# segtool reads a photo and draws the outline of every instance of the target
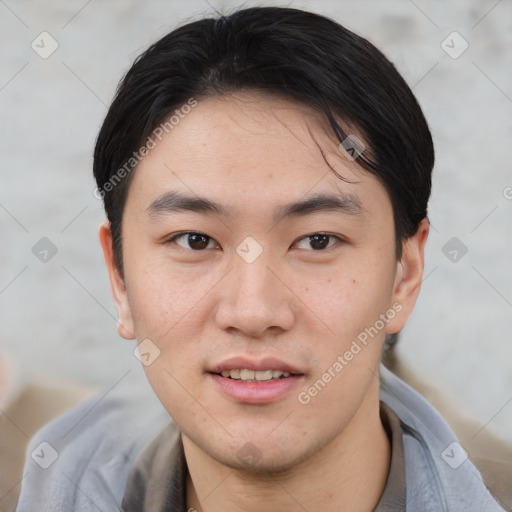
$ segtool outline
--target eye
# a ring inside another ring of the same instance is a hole
[[[301,239],[298,243],[299,245],[303,240],[307,244],[309,244],[309,248],[311,248],[316,251],[320,251],[332,247],[332,246],[336,240],[341,242],[342,241],[339,237],[325,233],[315,233],[305,237]],[[300,248],[304,248],[308,249],[308,247],[298,247]]]
[[[210,242],[215,242],[212,238],[204,234],[195,232],[184,232],[176,235],[166,241],[166,245],[172,242],[178,243],[176,244],[185,249],[193,249],[194,251],[198,251],[209,248]]]

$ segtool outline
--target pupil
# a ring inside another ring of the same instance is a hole
[[[310,243],[311,243],[312,248],[316,250],[327,246],[328,244],[329,235],[319,234],[315,234],[310,237],[311,239]],[[326,243],[319,242],[319,240],[324,240],[322,241]],[[316,243],[317,244],[321,247],[316,246],[315,248]]]
[[[206,247],[207,247],[208,243],[207,237],[203,235],[195,234],[191,234],[193,235],[189,235],[189,243],[191,247],[198,249],[202,249]],[[201,240],[202,238],[202,243],[198,240]]]

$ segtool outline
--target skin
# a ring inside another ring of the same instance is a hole
[[[187,484],[187,507],[209,512],[260,511],[263,502],[268,512],[286,510],[373,511],[385,486],[390,460],[390,445],[379,416],[379,365],[385,334],[401,331],[413,308],[420,289],[429,224],[425,218],[415,235],[404,242],[402,259],[396,262],[392,205],[383,184],[340,152],[337,142],[318,113],[289,101],[258,93],[244,93],[204,99],[145,157],[136,171],[128,195],[123,221],[124,280],[115,265],[108,221],[100,226],[100,236],[119,319],[119,334],[126,339],[151,340],[161,353],[145,370],[155,393],[181,430],[189,472]],[[208,369],[233,355],[256,359],[273,356],[300,369],[304,376],[296,388],[273,402],[255,405],[236,402],[213,385]],[[398,303],[402,310],[307,404],[300,403],[296,396],[314,384],[350,346],[359,333],[376,323],[377,318]],[[277,205],[303,200],[319,193],[356,196],[362,208],[360,213],[317,211],[276,221],[272,216]],[[169,190],[207,198],[235,211],[231,218],[208,212],[171,212],[147,215],[148,206]],[[235,250],[248,235],[254,238],[264,251],[249,264]],[[334,236],[323,240],[327,248],[316,249],[308,235],[324,232]],[[186,236],[164,243],[177,233],[196,232],[209,236],[191,241]],[[252,446],[258,456],[250,460],[237,456],[243,447]],[[329,165],[346,180],[336,177]]]

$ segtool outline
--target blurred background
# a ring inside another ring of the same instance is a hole
[[[178,25],[218,11],[227,13],[242,3],[216,0],[161,1],[121,0],[106,2],[95,0],[56,1],[0,0],[0,147],[2,159],[0,175],[0,327],[0,373],[0,407],[7,412],[29,387],[48,391],[29,398],[47,417],[90,394],[120,388],[149,392],[139,361],[133,355],[135,344],[117,336],[115,311],[97,235],[98,226],[104,218],[101,202],[93,196],[92,153],[95,139],[119,80],[142,50]],[[318,1],[246,2],[242,5],[279,5],[305,8],[333,18],[375,44],[396,66],[415,93],[431,127],[437,154],[430,207],[431,233],[427,244],[425,277],[417,306],[395,349],[398,366],[436,405],[473,420],[466,439],[490,435],[510,445],[512,438],[512,20],[512,3],[507,0],[468,0],[461,2],[418,0],[324,0]],[[13,413],[3,420],[10,432],[3,451],[17,437],[22,446],[38,425]],[[19,479],[12,479],[0,493],[0,509],[16,491]]]

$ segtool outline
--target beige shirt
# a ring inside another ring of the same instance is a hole
[[[138,457],[129,477],[121,509],[124,512],[163,512],[171,510],[175,512],[187,512],[186,503],[186,485],[188,470],[183,448],[180,431],[175,423],[170,423],[143,451]],[[399,510],[405,510],[406,498],[405,468],[401,425],[400,420],[390,407],[381,402],[380,407],[381,420],[390,440],[391,446],[391,463],[386,484],[378,504],[374,512],[389,512]]]

